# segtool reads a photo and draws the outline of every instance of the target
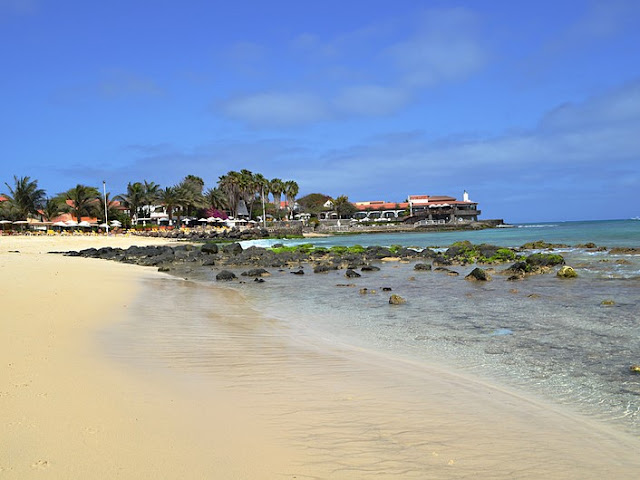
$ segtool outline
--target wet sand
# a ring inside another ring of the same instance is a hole
[[[58,239],[0,239],[3,317],[0,335],[0,475],[15,478],[355,478],[635,478],[640,470],[640,442],[627,434],[546,403],[432,366],[412,363],[329,342],[300,332],[249,309],[237,292],[166,277],[150,269],[96,260],[46,255],[44,251],[86,248]]]

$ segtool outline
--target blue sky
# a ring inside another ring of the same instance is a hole
[[[640,215],[637,199],[640,181],[640,2],[634,0],[584,1],[332,1],[129,1],[0,0],[0,87],[2,106],[0,117],[0,182],[12,182],[13,175],[33,177],[52,195],[80,183],[101,187],[103,179],[112,193],[122,193],[128,181],[152,180],[164,186],[176,184],[187,174],[200,175],[210,187],[227,171],[246,168],[269,177],[297,180],[301,195],[316,192],[358,200],[402,201],[408,194],[461,195],[465,188],[480,205],[484,218],[501,218],[513,222],[624,218]]]

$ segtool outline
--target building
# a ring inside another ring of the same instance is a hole
[[[371,201],[355,202],[354,205],[358,210],[352,217],[361,221],[395,221],[405,216],[409,204],[407,202],[397,203],[381,201]]]
[[[462,200],[458,200],[454,197],[448,196],[409,195],[406,202],[394,203],[380,200],[353,202],[358,211],[352,217],[361,221],[405,221],[413,223],[428,224],[458,223],[463,222],[477,221],[481,211],[477,209],[477,203],[470,200],[467,192],[465,190]],[[326,212],[325,219],[333,218],[330,212]]]
[[[410,217],[415,221],[426,224],[433,223],[457,223],[467,221],[477,221],[481,211],[477,209],[478,203],[470,200],[468,193],[464,190],[462,202],[454,197],[444,196],[410,195],[408,199]]]

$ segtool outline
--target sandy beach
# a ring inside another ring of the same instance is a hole
[[[0,330],[0,478],[34,478],[265,478],[635,478],[640,469],[639,440],[604,424],[514,392],[429,365],[418,365],[342,345],[323,344],[320,339],[295,337],[275,321],[247,308],[237,291],[199,286],[157,273],[155,269],[45,253],[94,247],[157,244],[162,240],[120,237],[1,237],[0,246],[2,320]],[[204,298],[213,305],[224,305],[210,314],[205,338],[200,338],[189,320]]]

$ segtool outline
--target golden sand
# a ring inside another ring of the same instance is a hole
[[[325,344],[311,335],[300,336],[248,309],[241,296],[232,291],[201,287],[162,276],[151,269],[97,260],[47,255],[45,251],[80,249],[92,246],[160,243],[145,238],[0,238],[0,270],[2,274],[0,348],[0,478],[126,478],[218,478],[222,479],[317,478],[350,479],[373,478],[637,478],[639,441],[610,427],[532,399],[428,365],[416,365],[345,346]],[[198,336],[189,321],[189,307],[206,294],[219,313],[211,313],[206,336]],[[175,309],[154,310],[164,298],[175,298]],[[101,342],[109,331],[107,348]]]

